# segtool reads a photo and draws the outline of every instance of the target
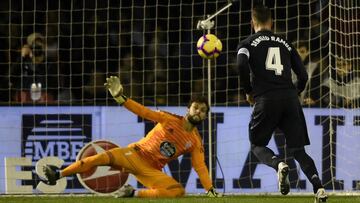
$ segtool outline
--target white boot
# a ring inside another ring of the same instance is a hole
[[[327,202],[327,199],[328,197],[326,193],[324,188],[319,188],[316,194],[315,195],[315,199],[314,203]]]
[[[281,161],[278,165],[278,173],[277,171],[278,178],[278,182],[279,192],[284,195],[287,195],[290,191],[289,171],[289,167],[286,163],[282,162]]]

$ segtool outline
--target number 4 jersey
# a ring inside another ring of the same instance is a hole
[[[303,90],[308,78],[305,68],[295,48],[285,39],[267,30],[262,30],[250,36],[246,39],[240,42],[237,53],[237,62],[239,70],[241,84],[247,94],[251,94],[255,97],[266,94],[266,93],[278,90],[288,90],[299,93]],[[294,85],[292,81],[291,71],[292,69],[297,76],[298,80],[298,84]]]

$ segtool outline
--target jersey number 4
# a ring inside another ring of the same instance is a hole
[[[268,49],[267,56],[265,64],[265,66],[267,70],[271,70],[275,72],[275,75],[282,75],[283,67],[282,63],[281,65],[280,48],[278,47],[269,47]]]

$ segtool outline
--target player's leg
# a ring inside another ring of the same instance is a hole
[[[324,189],[320,179],[314,162],[312,158],[305,152],[304,146],[310,144],[309,138],[308,136],[305,118],[303,113],[302,108],[298,100],[294,99],[288,101],[289,107],[285,113],[284,117],[279,124],[279,128],[284,132],[289,153],[293,156],[298,163],[299,163],[302,170],[312,184],[314,192],[316,195],[316,202],[322,201],[326,201],[327,196]]]
[[[256,102],[249,126],[249,133],[251,145],[251,149],[254,154],[259,160],[261,162],[273,168],[277,171],[279,191],[284,195],[288,194],[290,190],[290,184],[288,176],[289,172],[289,168],[287,164],[281,161],[281,160],[270,148],[266,147],[271,138],[274,131],[277,126],[282,113],[282,104],[278,101],[282,100],[261,100]]]
[[[126,153],[132,150],[129,148],[113,148],[113,149],[79,160],[73,163],[64,169],[59,171],[58,169],[48,165],[44,166],[44,171],[47,178],[50,184],[52,185],[56,184],[57,179],[75,174],[85,172],[97,166],[102,166],[106,165],[111,166],[115,165],[120,166],[130,171],[134,168],[129,162]]]
[[[283,130],[285,135],[287,148],[289,149],[290,154],[294,156],[295,160],[297,160],[302,170],[314,187],[314,192],[316,193],[318,189],[322,187],[315,164],[313,160],[305,151],[304,146],[310,144],[304,115],[302,109],[298,100],[288,100],[289,107],[285,113],[285,117],[281,121],[279,125],[280,129]]]
[[[109,155],[108,157],[108,152],[104,152],[104,153],[94,155],[94,156],[87,157],[81,160],[79,160],[69,165],[69,166],[62,170],[50,165],[45,165],[43,169],[44,173],[47,178],[50,185],[55,185],[57,180],[63,177],[69,176],[78,173],[85,172],[96,166],[103,165],[108,165],[110,160]]]
[[[131,167],[129,166],[126,168],[132,168],[130,172],[136,177],[138,181],[142,183],[147,189],[143,189],[135,191],[134,188],[128,185],[118,190],[118,194],[115,196],[122,197],[128,197],[132,196],[145,197],[150,197],[154,198],[159,197],[179,197],[184,195],[185,191],[181,184],[176,181],[176,180],[150,165],[144,158],[140,157],[136,150],[131,149],[131,151],[126,153],[125,154],[129,164],[131,164]],[[119,165],[124,164],[117,161],[120,159],[116,159],[113,165]]]
[[[306,152],[304,148],[299,148],[291,149],[290,147],[289,151],[294,157],[295,159],[299,164],[302,170],[310,182],[312,183],[314,192],[315,194],[319,188],[323,188],[323,186],[319,177],[318,172],[316,168],[315,164],[313,160]]]
[[[282,119],[279,122],[279,129],[283,131],[286,140],[286,144],[288,148],[293,147],[293,148],[302,147],[310,144],[310,142],[307,131],[307,127],[303,111],[299,101],[298,98],[287,99],[287,104],[284,110]]]
[[[277,171],[278,170],[278,166],[281,161],[278,156],[276,156],[274,152],[270,148],[263,146],[259,146],[252,144],[251,146],[251,150],[254,154],[259,160],[262,163],[268,166],[273,168]]]
[[[270,100],[259,100],[261,101],[256,101],[249,125],[249,137],[251,144],[251,150],[258,159],[263,163],[277,170],[278,170],[278,165],[281,161],[270,148],[266,147],[268,144],[277,125],[279,117],[279,111],[276,110],[277,106],[277,102]]]
[[[171,177],[167,175],[161,171],[154,169],[147,169],[145,173],[136,175],[137,180],[143,184],[147,189],[144,189],[137,191],[137,196],[140,197],[156,198],[161,197],[169,198],[176,197],[180,197],[184,195],[185,194],[185,190],[183,186],[181,184]]]
[[[111,166],[120,166],[130,171],[134,169],[132,165],[129,161],[130,154],[132,153],[132,149],[130,148],[114,148],[99,154],[93,156],[87,157],[72,164],[60,172],[61,177],[66,176],[67,176],[87,171],[92,168],[96,166],[102,166],[106,165]]]
[[[284,195],[288,194],[290,192],[289,171],[289,166],[284,162],[277,156],[275,154],[272,150],[266,147],[256,146],[252,146],[252,151],[261,162],[273,168],[277,171],[278,183],[279,192]]]
[[[294,149],[289,149],[289,152],[293,155],[295,159],[300,165],[301,169],[313,186],[313,190],[315,195],[315,203],[322,202],[326,202],[327,198],[327,195],[320,180],[317,169],[313,160],[306,152],[304,148],[292,148]]]

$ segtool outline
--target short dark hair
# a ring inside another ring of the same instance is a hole
[[[210,108],[207,97],[203,96],[193,96],[189,102],[187,107],[190,108],[192,104],[192,103],[196,102],[197,103],[204,103],[207,107],[207,114],[210,110]]]
[[[252,18],[256,20],[258,23],[263,24],[267,22],[271,19],[272,19],[271,10],[267,7],[264,5],[256,5],[252,10]]]

